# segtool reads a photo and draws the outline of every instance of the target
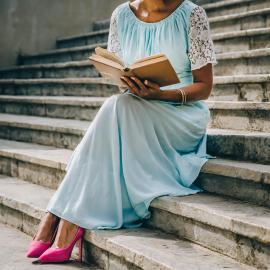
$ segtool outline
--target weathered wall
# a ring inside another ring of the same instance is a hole
[[[38,52],[54,48],[56,38],[64,36],[73,35],[89,31],[91,28],[91,22],[98,19],[107,19],[116,5],[123,2],[122,0],[115,0],[111,1],[105,0],[0,0],[0,67],[14,65],[19,52],[28,53]]]

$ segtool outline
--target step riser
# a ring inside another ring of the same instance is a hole
[[[226,59],[218,59],[218,63],[214,68],[214,75],[219,76],[237,75],[250,74],[263,74],[268,73],[266,72],[270,70],[270,56],[268,55],[269,56],[252,57],[248,58]]]
[[[248,11],[257,10],[269,7],[270,3],[268,0],[258,0],[256,1],[252,1],[245,3],[245,2],[234,5],[227,6],[220,8],[220,7],[213,9],[205,9],[208,16],[209,17],[216,17],[224,15],[228,15],[246,12]]]
[[[2,156],[0,154],[0,173],[6,175],[12,176],[13,177],[17,177],[23,180],[46,187],[54,189],[58,187],[65,175],[65,171],[59,168],[45,166],[45,165],[33,163],[25,161]]]
[[[93,31],[97,31],[107,29],[109,29],[110,24],[110,20],[108,18],[107,20],[96,22],[93,23]]]
[[[76,67],[52,68],[54,67],[48,68],[30,68],[19,70],[0,71],[0,78],[5,79],[15,79],[13,78],[22,79],[29,79],[52,78],[81,78],[100,77],[99,73],[97,71],[93,66],[89,65],[89,66]]]
[[[61,41],[57,41],[57,48],[61,49],[64,48],[69,48],[79,46],[91,45],[93,44],[107,42],[108,40],[108,32],[104,33],[101,33],[94,35],[83,37],[66,40]]]
[[[37,116],[47,117],[71,119],[84,120],[89,120],[89,121],[93,120],[99,108],[94,107],[78,106],[71,106],[48,104],[45,105],[41,104],[19,103],[2,103],[0,100],[0,112],[2,113],[19,114]]]
[[[209,192],[228,196],[239,199],[244,201],[248,201],[256,204],[265,206],[270,208],[270,185],[265,184],[261,183],[256,183],[252,181],[248,182],[248,181],[236,178],[220,176],[220,175],[209,174],[201,172],[197,180],[196,179],[196,184],[203,189]]]
[[[246,110],[242,109],[238,110],[227,110],[211,109],[211,122],[209,127],[213,128],[242,130],[245,131],[255,131],[270,132],[270,111],[255,109],[257,110]]]
[[[224,135],[215,135],[209,134],[207,138],[207,149],[209,154],[236,159],[237,160],[247,160],[259,162],[263,164],[270,164],[270,159],[269,155],[270,151],[270,138],[264,137],[257,137],[249,136],[251,137]],[[30,127],[11,127],[4,124],[0,124],[1,128],[0,135],[1,139],[15,140],[18,141],[35,143],[69,149],[73,150],[79,143],[83,136],[78,134],[76,129],[76,134],[66,131],[57,131],[37,130]]]
[[[249,136],[251,137],[246,136],[246,137],[242,136],[218,135],[207,135],[207,147],[208,153],[213,155],[220,156],[227,158],[230,158],[238,160],[246,160],[258,162],[264,164],[270,164],[270,155],[269,157],[270,149],[270,138],[264,137],[257,137]]]
[[[88,60],[88,58],[94,51],[95,50],[90,48],[88,49],[70,51],[54,54],[41,55],[29,56],[21,56],[17,62],[21,65],[25,65],[38,64],[53,63],[66,62],[84,60]]]
[[[215,49],[216,53],[225,53],[231,51],[243,51],[255,49],[266,48],[270,48],[270,33],[266,34],[261,34],[257,35],[240,37],[230,38],[219,40],[214,40]]]
[[[4,113],[26,115],[47,117],[71,119],[83,120],[92,121],[100,107],[75,106],[69,106],[54,104],[37,104],[31,103],[1,102],[0,100],[0,113]],[[231,111],[233,110],[210,109],[211,113],[211,122],[209,127],[214,128],[219,128],[241,130],[259,131],[266,132],[270,132],[270,112],[265,110],[243,110],[243,109]]]
[[[263,244],[255,240],[252,240],[225,230],[206,225],[196,221],[161,210],[150,207],[152,214],[151,219],[146,223],[150,227],[158,228],[166,232],[180,236],[200,244],[208,248],[233,258],[241,262],[265,269],[269,266],[269,258],[270,248]]]
[[[264,101],[269,102],[270,100],[270,82],[264,81],[265,82],[253,83],[244,83],[246,82],[240,83],[233,83],[215,84],[209,100],[226,101],[257,101],[261,102]]]
[[[29,128],[23,128],[6,126],[0,123],[1,130],[0,131],[0,138],[4,139],[20,141],[25,142],[35,143],[44,145],[57,147],[60,148],[75,149],[75,148],[82,138],[82,135],[78,135],[69,133],[41,130],[37,130]]]
[[[270,25],[270,14],[268,13],[264,13],[266,14],[261,14],[243,17],[227,20],[215,22],[210,22],[210,26],[212,33],[218,33],[231,32],[239,30],[245,30],[259,28],[269,27]]]
[[[116,86],[112,86],[107,84],[83,84],[85,83],[79,84],[62,84],[60,83],[56,84],[52,83],[48,84],[22,84],[18,85],[14,84],[0,84],[0,94],[5,95],[21,95],[54,96],[99,96],[104,97],[110,96],[115,93],[120,92]]]

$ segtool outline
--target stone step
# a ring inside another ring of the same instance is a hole
[[[70,61],[72,62],[55,63],[43,64],[23,65],[0,69],[0,78],[7,79],[16,79],[14,78],[23,79],[48,78],[83,78],[96,77],[100,77],[99,73],[89,61]]]
[[[218,158],[208,160],[202,168],[196,183],[205,190],[219,194],[232,196],[239,199],[253,202],[261,205],[270,206],[270,166],[250,162]],[[73,151],[66,149],[62,149],[49,146],[5,140],[0,139],[0,173],[18,177],[26,181],[42,185],[50,188],[54,188],[58,187],[64,176],[67,163]]]
[[[53,79],[0,79],[0,95],[24,95],[67,96],[108,96],[119,92],[117,87],[112,85],[102,78],[75,78]],[[214,76],[214,87],[209,100],[230,101],[261,101],[265,102],[270,101],[270,74],[249,74],[247,75],[223,76]]]
[[[211,94],[208,100],[225,101],[270,101],[270,74],[250,74],[248,75],[218,76],[214,76],[214,89]]]
[[[220,63],[214,67],[215,75],[225,75],[249,74],[254,73],[259,74],[264,73],[269,70],[269,62],[270,48],[263,48],[261,49],[257,49],[245,51],[232,52],[226,53],[217,54],[217,59]],[[42,53],[30,55],[21,56],[20,63],[24,65],[42,64],[49,63],[56,63],[65,62],[76,61],[75,66],[70,63],[64,63],[60,66],[49,66],[45,67],[45,72],[49,70],[47,69],[58,68],[58,70],[68,69],[69,73],[71,70],[69,69],[81,68],[79,69],[87,68],[87,62],[88,56],[92,53],[95,46],[107,47],[106,43],[97,44],[78,47],[63,49],[52,50]],[[14,68],[9,69],[2,69],[1,73],[4,74],[1,76],[6,76],[14,71]],[[34,70],[41,69],[43,67],[34,66]],[[88,74],[94,71],[87,71],[84,75]],[[243,65],[247,65],[247,70],[243,68]],[[83,61],[82,64],[78,63],[79,59]],[[260,68],[256,68],[256,64],[261,66]],[[232,65],[231,63],[232,61],[236,66]],[[26,70],[22,67],[22,71]],[[225,74],[223,73],[225,69]],[[72,57],[70,56],[72,53]]]
[[[197,238],[191,240],[212,249],[217,250],[242,262],[244,261],[251,265],[265,269],[269,266],[269,259],[270,227],[270,209],[249,204],[223,197],[205,193],[191,196],[175,197],[163,196],[152,201],[150,207],[153,215],[146,225],[162,227],[165,232],[143,227],[135,229],[109,230],[88,230],[85,236],[86,243],[84,247],[86,252],[85,261],[94,262],[104,269],[108,269],[108,256],[116,264],[120,263],[118,256],[129,270],[134,265],[140,269],[198,269],[198,263],[201,269],[222,269],[226,268],[237,269],[251,269],[246,265],[240,265],[229,258],[187,241],[183,238]],[[28,183],[16,178],[0,176],[0,184],[1,220],[8,224],[18,228],[27,233],[33,235],[39,221],[49,200],[53,194],[52,190],[36,185]],[[177,227],[177,231],[173,231],[178,237],[165,233],[168,229],[172,233],[172,227],[177,223],[181,223],[182,227]],[[165,212],[170,220],[161,220]],[[257,245],[252,246],[247,240]],[[179,256],[186,259],[179,261]],[[179,231],[179,228],[188,228]],[[236,242],[241,241],[241,246]],[[204,231],[200,228],[204,226]],[[215,238],[212,236],[216,232]],[[158,224],[155,222],[160,219]],[[237,248],[237,252],[233,252]]]
[[[234,31],[239,30],[244,30],[256,28],[270,27],[270,15],[269,0],[264,0],[266,1],[261,0],[257,1],[253,0],[253,8],[249,11],[245,11],[247,10],[237,12],[231,11],[225,11],[228,15],[221,15],[219,10],[227,10],[225,9],[220,9],[219,5],[224,5],[225,2],[231,2],[233,1],[219,1],[216,3],[217,7],[216,6],[217,15],[214,17],[212,17],[210,9],[206,8],[207,15],[209,12],[209,19],[210,27],[213,33],[221,33]],[[103,21],[95,22],[93,30],[95,31],[107,29],[109,28],[109,19]],[[237,2],[234,7],[239,6],[241,10],[241,7]]]
[[[209,19],[210,26],[212,33],[223,33],[240,30],[245,30],[257,28],[262,28],[269,27],[270,25],[270,10],[269,5],[267,6],[269,7],[260,9],[226,15],[213,17]]]
[[[13,95],[34,95],[41,96],[39,95],[52,96],[105,96],[109,96],[115,93],[119,92],[118,87],[110,84],[103,78],[75,78],[53,79],[4,79],[0,80],[0,95],[4,94]]]
[[[258,49],[246,51],[233,52],[223,53],[217,55],[218,63],[214,68],[214,75],[219,76],[237,75],[250,74],[261,74],[268,73],[270,69],[270,48],[265,48],[261,49]]]
[[[212,38],[214,42],[216,51],[218,53],[226,52],[231,51],[237,51],[262,48],[270,47],[269,41],[269,37],[270,27],[265,28],[251,29],[245,30],[241,30],[223,33],[212,34]],[[107,30],[97,31],[87,33],[80,35],[62,38],[57,40],[57,48],[69,48],[73,47],[91,45],[96,43],[107,42],[108,36],[108,28]]]
[[[25,255],[26,254],[26,250],[32,238],[28,235],[20,231],[22,228],[15,229],[13,223],[12,225],[13,227],[0,223],[0,229],[1,233],[0,240],[0,255],[1,259],[0,264],[0,270],[11,270],[15,269],[22,270],[36,270],[38,266],[34,263],[36,259],[27,259]],[[95,266],[77,262],[72,258],[68,264],[65,264],[65,269],[70,270],[78,270],[82,269],[87,270],[103,270],[100,268]],[[48,270],[63,270],[63,265],[57,264],[52,265],[48,264],[46,265],[42,265],[41,269]],[[7,244],[11,242],[13,244]]]
[[[0,112],[3,113],[30,115],[37,116],[59,118],[71,119],[84,120],[93,120],[96,113],[106,99],[106,97],[92,97],[52,96],[16,96],[0,95]]]
[[[228,15],[237,13],[241,13],[260,9],[267,8],[270,6],[270,1],[268,0],[227,0],[223,1],[217,1],[213,3],[205,4],[201,6],[206,10],[208,17],[215,17],[224,15]]]
[[[255,49],[266,48],[270,48],[270,28],[268,27],[266,28],[262,28],[245,30],[241,30],[232,32],[215,34],[212,35],[212,40],[213,38],[216,53],[224,53],[230,51],[246,51]]]
[[[37,116],[59,118],[83,120],[93,120],[95,115],[106,99],[106,97],[90,97],[44,96],[16,96],[2,95],[0,98],[0,112],[2,113]],[[270,132],[270,102],[263,102],[215,101],[205,100],[211,112],[212,121],[208,127],[215,128],[219,128],[255,131]]]
[[[0,114],[0,128],[1,126],[0,137],[3,139],[37,143],[52,146],[71,149],[75,149],[75,148],[81,140],[91,122],[87,121],[42,117],[9,114]],[[270,133],[264,132],[226,129],[208,128],[207,131],[208,136],[207,147],[209,154],[241,160],[250,160],[266,164],[270,164],[270,158],[269,154],[270,148]]]
[[[93,31],[88,33],[77,35],[59,38],[57,39],[56,43],[56,47],[60,49],[65,48],[69,48],[79,46],[91,45],[97,43],[103,43],[108,41],[108,37],[109,29],[103,29],[105,30]]]
[[[81,46],[70,48],[58,49],[54,50],[46,51],[42,53],[30,54],[23,54],[19,56],[18,60],[18,64],[21,65],[28,65],[42,63],[48,63],[65,62],[83,60],[87,60],[89,56],[93,53],[96,46],[101,46],[99,47],[107,48],[107,42],[103,42],[105,43],[98,43],[90,45],[85,46]]]
[[[39,54],[31,56],[31,58],[33,63],[26,63],[26,65],[9,68],[0,69],[0,78],[41,78],[46,77],[50,78],[71,77],[93,77],[100,76],[93,66],[87,61],[84,60],[87,58],[82,51],[82,47],[75,47],[71,49],[62,49],[51,51],[49,51],[40,57]],[[269,71],[270,48],[260,48],[262,49],[247,50],[217,54],[218,65],[214,66],[214,74],[218,76],[246,74],[263,74]],[[83,60],[81,61],[70,61],[69,54],[69,50],[72,50],[72,53],[77,54],[77,60]],[[88,50],[89,45],[83,47]],[[63,58],[65,54],[68,58]],[[64,61],[63,64],[59,62]],[[48,62],[53,62],[49,64]],[[90,54],[90,50],[88,54]]]

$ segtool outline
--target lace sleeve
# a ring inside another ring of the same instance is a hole
[[[110,22],[109,32],[107,46],[107,50],[116,54],[118,57],[122,58],[122,52],[121,50],[119,38],[117,24],[117,20],[118,8],[115,8],[111,15]]]
[[[189,33],[188,31],[189,38],[189,42],[190,46],[188,55],[191,62],[191,70],[199,69],[208,63],[212,63],[214,65],[218,63],[216,59],[215,51],[213,41],[211,37],[211,33],[208,19],[207,15],[205,11],[201,6],[196,6],[192,11],[190,18]]]

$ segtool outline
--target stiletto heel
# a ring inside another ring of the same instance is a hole
[[[48,249],[38,258],[39,262],[43,263],[60,262],[64,262],[69,260],[71,256],[72,252],[73,249],[76,243],[80,240],[82,240],[85,231],[86,230],[78,226],[78,229],[74,238],[70,244],[66,247],[65,248],[51,247]],[[79,260],[83,259],[82,258],[82,242],[79,243],[81,243],[79,247]]]
[[[81,262],[82,262],[82,254],[83,242],[83,238],[79,239],[81,240],[78,240],[77,244],[78,250],[78,257],[76,261]]]
[[[46,242],[45,242],[41,240],[34,240],[36,236],[36,233],[32,239],[28,248],[26,256],[29,258],[37,258],[44,252],[53,244],[56,234],[58,227],[58,225],[57,225],[50,241]]]

